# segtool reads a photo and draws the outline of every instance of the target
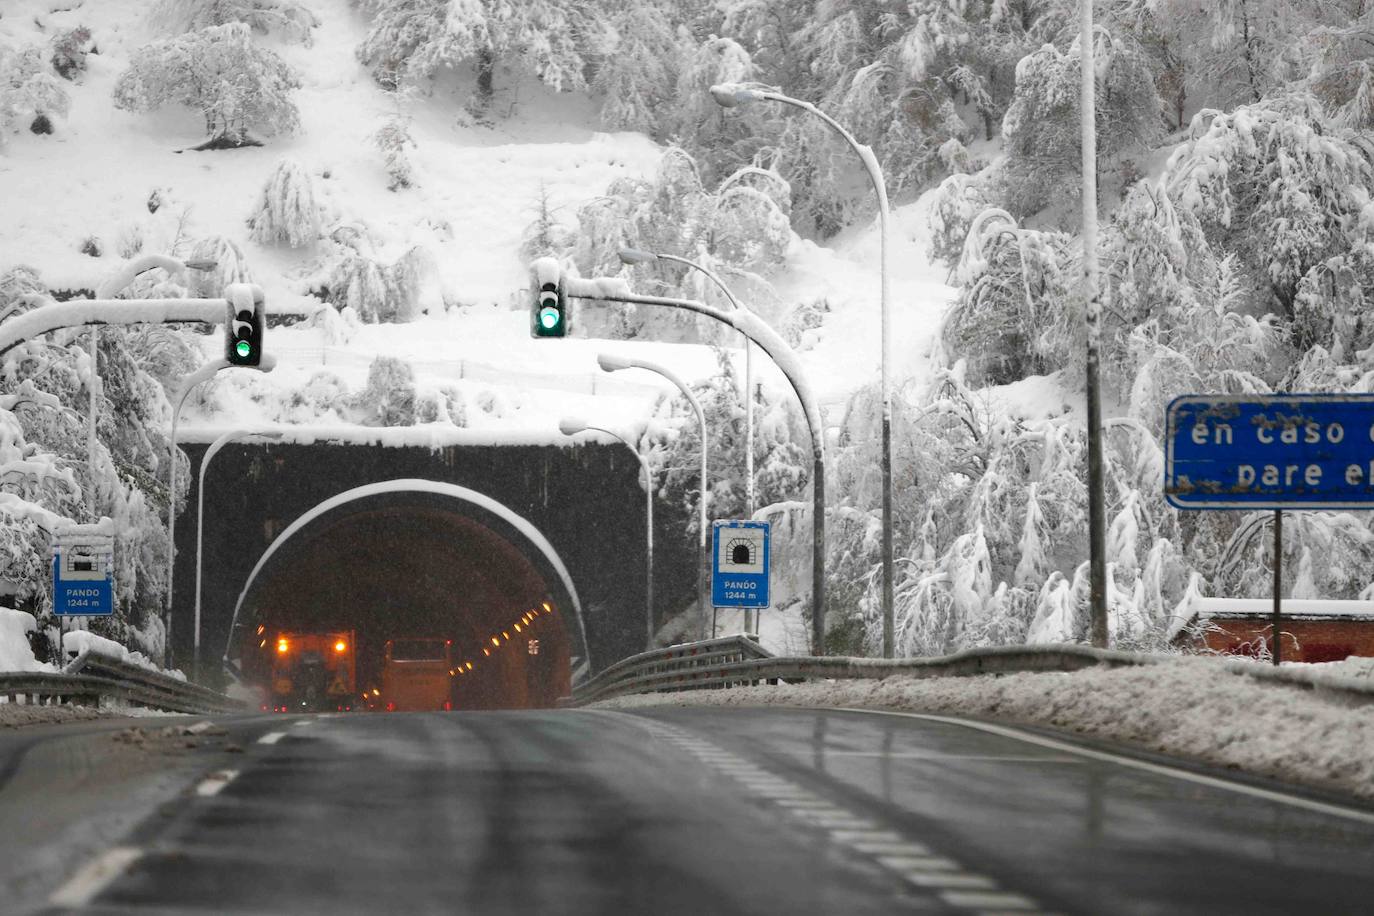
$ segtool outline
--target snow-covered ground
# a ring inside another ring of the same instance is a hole
[[[1182,657],[1157,664],[1113,669],[1097,668],[1071,673],[1030,673],[995,676],[816,681],[798,684],[620,697],[594,705],[621,709],[668,705],[843,707],[889,709],[982,718],[1062,729],[1262,776],[1374,798],[1374,762],[1368,751],[1374,744],[1374,705],[1355,705],[1321,692],[1263,683],[1225,670],[1217,658]]]

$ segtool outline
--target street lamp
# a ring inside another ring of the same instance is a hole
[[[139,274],[159,267],[170,273],[177,273],[186,269],[209,270],[217,266],[217,260],[203,259],[185,261],[161,254],[146,254],[124,265],[116,273],[99,285],[96,291],[96,299],[112,299],[134,281]],[[89,498],[93,520],[99,520],[99,514],[95,505],[95,473],[97,444],[96,423],[99,391],[98,360],[99,325],[92,325],[90,329],[90,358],[89,411],[87,431]]]
[[[243,429],[238,429],[223,434],[208,447],[201,460],[198,476],[196,559],[196,575],[194,621],[193,680],[199,681],[200,665],[202,586],[203,554],[204,486],[207,468],[212,458],[229,442],[249,437],[266,440],[279,440],[282,436],[281,432],[265,432]]]
[[[223,369],[231,368],[231,364],[223,357],[217,357],[186,377],[174,402],[169,443],[169,496],[167,541],[169,554],[168,582],[164,626],[164,666],[170,668],[172,664],[171,632],[175,557],[175,542],[174,538],[176,511],[176,440],[180,412],[189,393],[196,387]],[[258,366],[248,367],[264,372],[272,371],[276,364],[276,358],[269,354],[264,354]]]
[[[745,371],[746,409],[745,421],[746,481],[746,517],[752,518],[756,508],[754,462],[754,398],[753,375],[753,346],[748,337],[743,335],[746,359]],[[683,257],[649,252],[632,248],[621,248],[618,255],[622,263],[630,265],[645,263],[655,260],[663,260],[682,264],[701,273],[717,287],[736,310],[744,310],[743,306],[717,274],[699,263]]]
[[[651,467],[647,460],[625,436],[608,428],[592,425],[579,418],[565,417],[560,421],[559,428],[562,434],[569,437],[590,431],[601,432],[614,437],[625,445],[638,458],[645,477],[646,499],[646,650],[653,649],[654,635],[653,534],[653,501],[654,487]]]
[[[682,379],[662,365],[648,361],[602,353],[598,355],[598,365],[603,371],[611,372],[634,368],[644,369],[659,374],[675,385],[688,401],[696,414],[700,428],[701,446],[699,516],[698,598],[700,619],[699,630],[705,630],[705,616],[708,591],[706,581],[708,476],[708,448],[707,431],[704,413],[699,401]]]
[[[882,404],[881,427],[882,451],[881,461],[882,495],[883,656],[890,659],[894,654],[894,632],[893,495],[892,472],[890,346],[888,256],[889,208],[885,184],[879,164],[871,148],[858,142],[852,134],[831,117],[812,104],[771,90],[745,87],[738,84],[719,84],[710,87],[709,93],[720,106],[729,108],[760,101],[774,101],[802,109],[818,117],[833,129],[850,145],[862,162],[874,187],[878,203],[880,235],[880,290],[881,338],[880,383]]]

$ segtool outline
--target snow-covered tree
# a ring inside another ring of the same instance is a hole
[[[416,421],[416,394],[413,370],[409,364],[395,357],[378,356],[369,367],[367,386],[357,397],[354,406],[362,415],[360,420],[364,425],[385,427],[406,426],[414,425]]]
[[[248,221],[251,239],[263,244],[283,242],[292,247],[301,247],[313,244],[321,235],[323,219],[321,202],[317,198],[316,186],[312,176],[296,159],[281,159],[262,191],[254,211]]]
[[[428,79],[442,68],[472,65],[477,69],[477,106],[486,107],[495,91],[495,69],[500,62],[519,66],[556,90],[586,88],[585,69],[588,56],[599,50],[595,42],[599,35],[595,20],[597,7],[571,0],[526,0],[517,4],[499,0],[360,0],[360,5],[372,16],[371,30],[357,49],[357,55],[383,87],[394,88]]]
[[[416,181],[413,167],[406,149],[415,147],[415,143],[409,131],[409,119],[399,113],[386,119],[373,136],[373,142],[382,154],[388,179],[388,189],[393,191],[414,186]]]
[[[253,283],[254,279],[242,250],[234,241],[224,236],[215,235],[198,240],[191,249],[191,260],[213,260],[216,266],[208,270],[188,272],[189,287],[188,295],[195,297],[217,298],[223,296],[225,286],[232,283]]]
[[[600,115],[602,126],[612,130],[635,130],[658,136],[675,88],[680,43],[661,4],[651,2],[628,4],[610,19],[608,26],[614,38],[598,68],[591,89],[603,99]]]
[[[120,76],[113,94],[118,108],[139,112],[151,111],[170,103],[182,104],[203,113],[208,140],[197,149],[231,148],[258,144],[249,131],[267,134],[292,133],[299,128],[299,111],[289,95],[301,85],[296,72],[271,50],[254,45],[249,24],[236,22],[203,28],[170,40],[156,41],[135,53],[132,65]]]
[[[1081,170],[1080,104],[1080,51],[1076,39],[1066,53],[1049,44],[1021,60],[1016,69],[1016,90],[1002,124],[1007,155],[1004,198],[1014,211],[1030,215],[1053,198],[1077,193],[1078,182],[1069,180]],[[1098,71],[1097,106],[1097,153],[1099,165],[1130,145],[1148,142],[1160,133],[1162,106],[1146,58],[1132,40],[1099,35],[1093,54]]]
[[[42,47],[35,46],[17,51],[0,41],[0,148],[4,145],[10,134],[27,127],[37,133],[51,133],[51,118],[68,114],[70,101],[67,93],[45,59]]]
[[[313,29],[319,25],[319,20],[308,6],[296,0],[163,0],[157,6],[152,18],[165,29],[177,32],[191,32],[210,27],[238,23],[246,24],[255,32],[263,34],[277,34],[288,40],[302,42],[308,46],[311,42]]]

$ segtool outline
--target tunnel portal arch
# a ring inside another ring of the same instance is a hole
[[[444,515],[463,520],[465,528],[484,532],[488,541],[500,543],[536,570],[554,604],[572,612],[559,615],[575,653],[582,656],[573,677],[590,668],[590,652],[581,602],[571,576],[558,553],[536,527],[513,510],[483,493],[454,484],[417,478],[402,478],[359,486],[330,497],[301,515],[272,541],[248,575],[236,601],[224,655],[227,663],[234,652],[243,625],[243,613],[257,593],[282,574],[284,565],[324,533],[359,517],[403,513]]]

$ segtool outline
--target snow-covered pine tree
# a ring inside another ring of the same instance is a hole
[[[383,157],[385,170],[388,176],[388,189],[392,191],[413,187],[416,182],[414,170],[406,148],[415,148],[415,142],[409,131],[410,118],[398,110],[384,121],[382,125],[373,135],[373,141]]]
[[[276,54],[253,43],[250,26],[241,22],[208,27],[168,40],[154,42],[135,53],[132,64],[120,77],[114,89],[115,107],[136,112],[151,111],[174,102],[202,112],[208,139],[196,149],[224,149],[258,144],[249,131],[266,134],[291,133],[299,128],[299,111],[289,95],[301,85],[297,73]]]
[[[319,20],[308,6],[296,0],[161,0],[151,18],[165,29],[178,33],[196,31],[204,28],[235,23],[247,24],[255,33],[276,34],[289,41],[297,41],[309,46],[312,40],[312,30],[319,25]]]
[[[248,220],[251,238],[262,244],[273,244],[283,242],[292,247],[301,247],[313,244],[321,237],[323,220],[322,207],[317,195],[313,176],[295,159],[285,158],[280,161],[261,192],[256,208]]]

